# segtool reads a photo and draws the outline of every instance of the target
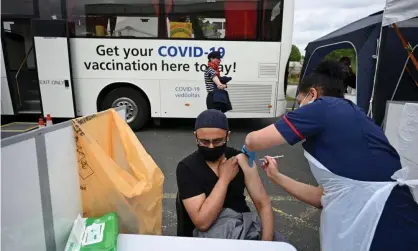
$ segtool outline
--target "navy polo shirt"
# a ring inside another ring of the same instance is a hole
[[[401,169],[400,157],[396,151],[390,144],[383,132],[361,109],[350,101],[343,98],[325,97],[320,98],[293,111],[288,113],[275,123],[276,128],[290,145],[305,140],[303,148],[333,173],[346,178],[364,181],[392,181],[391,177],[397,170]],[[418,206],[407,187],[396,186],[386,204],[377,228],[371,250],[413,250],[411,245],[418,246]]]

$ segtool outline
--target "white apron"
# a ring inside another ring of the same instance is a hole
[[[318,183],[324,187],[324,194],[321,200],[323,208],[321,215],[320,228],[321,251],[369,251],[378,222],[386,202],[393,188],[397,185],[408,185],[413,193],[416,194],[418,189],[418,182],[417,169],[405,168],[397,171],[392,177],[395,181],[381,182],[368,182],[355,180],[339,176],[330,171],[311,155],[305,151],[305,156],[309,162],[311,170]],[[415,196],[415,201],[418,201]]]

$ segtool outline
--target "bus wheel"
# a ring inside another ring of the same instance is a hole
[[[150,109],[148,103],[146,99],[141,92],[131,88],[127,87],[123,87],[112,90],[108,93],[104,98],[101,105],[102,111],[110,108],[114,108],[122,106],[126,106],[126,121],[132,129],[132,130],[136,131],[142,129],[149,120],[150,116]]]

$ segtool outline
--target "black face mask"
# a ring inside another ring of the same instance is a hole
[[[226,147],[226,143],[223,145],[212,148],[207,147],[199,145],[198,146],[198,150],[201,155],[202,153],[202,155],[206,161],[211,161],[211,162],[219,160],[224,153],[225,153]]]

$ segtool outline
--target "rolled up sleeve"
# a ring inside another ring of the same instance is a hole
[[[326,108],[324,103],[321,99],[316,101],[299,108],[294,111],[290,112],[283,116],[280,120],[275,123],[276,128],[285,139],[289,145],[293,145],[303,140],[307,137],[309,137],[319,133],[323,130],[325,121],[324,120],[324,115]]]

